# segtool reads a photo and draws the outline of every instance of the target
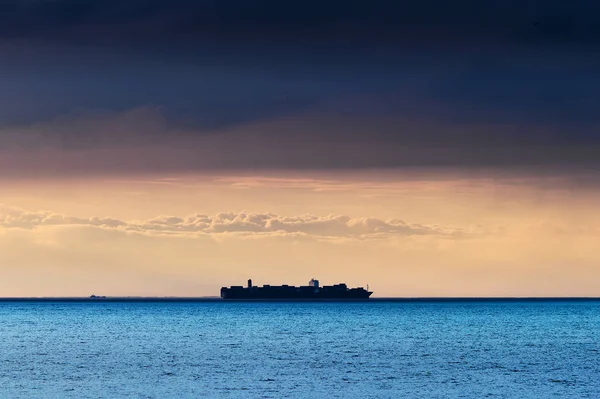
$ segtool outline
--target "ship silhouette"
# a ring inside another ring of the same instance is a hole
[[[252,285],[252,279],[248,280],[247,287],[239,286],[221,287],[221,299],[249,300],[250,299],[287,299],[310,300],[353,300],[368,299],[372,293],[363,287],[353,288],[348,288],[346,284],[342,283],[330,286],[319,287],[319,281],[313,278],[310,281],[308,286],[300,286],[300,287],[285,285],[278,286],[264,285],[261,287]]]

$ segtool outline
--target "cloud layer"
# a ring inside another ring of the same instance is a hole
[[[111,218],[103,218],[99,217],[83,218],[48,212],[31,212],[12,207],[1,207],[0,212],[0,227],[10,228],[33,229],[50,226],[86,226],[107,229],[114,229],[132,233],[155,235],[208,236],[218,237],[232,235],[245,237],[278,236],[287,236],[332,239],[336,238],[369,239],[379,239],[408,236],[431,236],[461,238],[483,234],[483,229],[479,226],[472,226],[468,228],[459,228],[409,223],[396,219],[386,221],[370,217],[354,218],[343,215],[315,216],[316,215],[284,216],[271,213],[229,212],[219,213],[215,215],[193,214],[185,217],[161,216],[142,221],[123,221]]]
[[[487,168],[496,170],[567,172],[578,169],[598,170],[600,163],[597,154],[600,143],[597,130],[578,126],[575,134],[560,126],[544,128],[525,124],[518,127],[501,125],[459,124],[439,125],[422,116],[386,118],[373,115],[344,115],[342,105],[318,112],[306,113],[261,123],[242,126],[225,131],[213,132],[169,126],[160,107],[141,107],[121,113],[83,113],[25,127],[0,128],[0,178],[18,175],[50,176],[173,173],[190,173],[214,170],[293,170],[320,169],[324,170],[386,168],[457,168],[474,171]]]
[[[598,6],[594,0],[572,0],[567,7],[561,0],[546,0],[543,5],[529,1],[508,1],[491,4],[463,0],[450,3],[437,0],[403,3],[384,0],[365,1],[353,0],[334,0],[325,2],[313,0],[285,3],[275,0],[266,0],[251,2],[240,0],[226,0],[217,2],[180,0],[162,1],[132,0],[125,3],[120,1],[84,2],[73,0],[50,1],[44,0],[8,0],[3,3],[3,12],[0,21],[0,38],[43,38],[54,41],[76,43],[86,42],[151,44],[151,42],[227,40],[239,40],[268,37],[270,41],[289,39],[315,40],[348,38],[367,40],[381,39],[394,40],[403,39],[422,42],[430,40],[447,41],[467,40],[476,41],[486,40],[507,41],[544,39],[555,43],[563,40],[596,42],[600,35],[597,24]]]
[[[592,0],[521,2],[426,1],[420,2],[313,0],[298,2],[225,0],[221,1],[151,0],[85,2],[74,0],[6,0],[0,18],[0,177],[7,175],[45,175],[201,172],[212,169],[355,169],[415,167],[481,169],[599,169],[600,83],[600,29],[598,3]]]

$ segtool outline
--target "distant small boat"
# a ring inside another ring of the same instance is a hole
[[[102,296],[92,295],[88,298],[93,299],[106,299],[106,296]]]

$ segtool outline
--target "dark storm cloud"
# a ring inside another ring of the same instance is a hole
[[[64,173],[189,171],[218,168],[325,168],[434,167],[559,169],[572,168],[598,169],[600,127],[600,4],[596,1],[412,1],[306,1],[300,2],[232,0],[210,1],[145,1],[7,0],[0,8],[0,147],[14,152],[0,160],[4,175],[30,169],[59,174]],[[48,149],[43,158],[30,151]]]
[[[196,1],[186,0],[114,0],[92,1],[68,0],[7,0],[2,3],[0,18],[0,35],[5,38],[45,39],[50,41],[114,43],[168,43],[174,40],[213,42],[220,39],[231,39],[237,41],[255,38],[267,39],[272,42],[291,39],[327,40],[332,39],[358,39],[372,44],[373,40],[402,40],[410,42],[467,40],[481,43],[492,40],[512,42],[525,40],[544,41],[559,44],[566,42],[596,43],[600,37],[600,7],[596,0],[574,0],[567,3],[561,0],[549,0],[542,2],[530,0],[485,2],[473,0],[446,1],[438,0],[403,1],[314,0],[294,1],[266,0],[255,1],[243,0]]]

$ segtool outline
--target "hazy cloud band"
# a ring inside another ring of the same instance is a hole
[[[386,221],[371,217],[355,218],[343,215],[316,216],[307,214],[298,216],[284,216],[271,213],[229,212],[219,213],[215,215],[194,214],[184,217],[162,216],[142,221],[123,221],[118,219],[97,217],[83,218],[48,212],[31,212],[7,206],[0,208],[0,227],[9,228],[34,229],[45,226],[88,226],[106,229],[116,229],[128,232],[153,235],[183,235],[187,236],[200,235],[220,236],[231,234],[253,237],[276,235],[295,235],[309,237],[371,239],[392,237],[429,235],[430,236],[462,238],[483,234],[483,228],[479,226],[471,226],[467,228],[449,227],[409,223],[396,219]]]

